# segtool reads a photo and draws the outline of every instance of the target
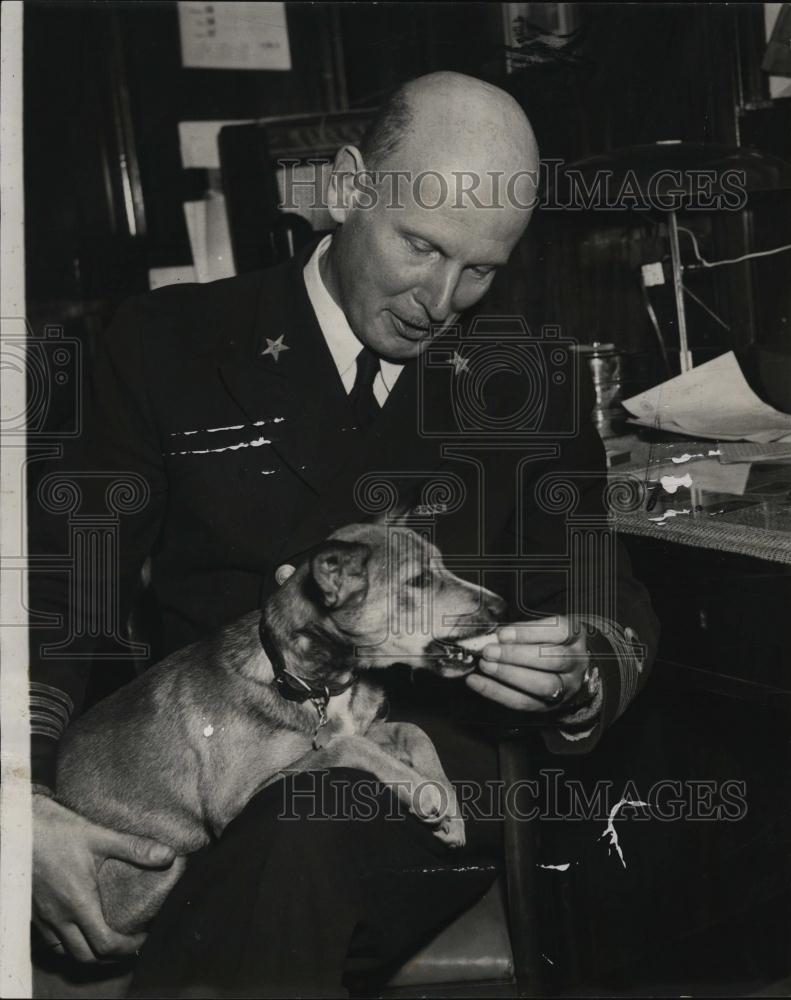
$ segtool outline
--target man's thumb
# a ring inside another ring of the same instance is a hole
[[[148,838],[125,834],[114,834],[111,841],[106,844],[106,856],[129,862],[142,867],[151,868],[165,868],[171,865],[175,857],[175,852],[171,847]]]

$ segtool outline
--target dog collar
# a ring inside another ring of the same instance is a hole
[[[259,635],[262,646],[273,668],[274,680],[280,694],[287,699],[301,703],[311,700],[322,718],[329,700],[347,691],[355,681],[354,673],[346,682],[325,682],[317,684],[307,680],[286,668],[283,658],[271,633],[262,616],[259,622]]]

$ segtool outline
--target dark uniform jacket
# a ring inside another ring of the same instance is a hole
[[[506,596],[513,621],[554,612],[580,614],[591,628],[590,644],[602,677],[603,705],[594,730],[547,730],[550,749],[573,752],[590,747],[603,727],[617,717],[645,680],[656,644],[656,623],[645,591],[631,576],[627,560],[605,523],[606,480],[603,448],[589,420],[591,394],[564,340],[550,331],[534,337],[517,321],[493,321],[480,315],[462,330],[442,333],[419,360],[407,364],[377,419],[364,435],[353,426],[349,402],[307,296],[302,257],[278,267],[209,284],[168,287],[126,302],[96,350],[82,435],[40,479],[31,501],[31,660],[34,781],[49,782],[56,741],[73,713],[80,711],[92,663],[107,668],[139,655],[125,628],[144,575],[160,616],[153,651],[158,658],[261,606],[274,584],[274,572],[342,525],[409,505],[455,571]],[[492,706],[456,683],[482,712]]]

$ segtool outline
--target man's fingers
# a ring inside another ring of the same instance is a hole
[[[83,929],[83,933],[93,952],[99,960],[112,960],[133,954],[142,946],[146,938],[146,934],[130,935],[123,935],[106,926],[102,920],[100,924],[87,926]]]
[[[543,701],[550,699],[561,689],[561,682],[557,672],[547,670],[533,669],[520,665],[515,666],[501,662],[493,662],[482,659],[478,668],[487,676],[495,679],[499,682],[539,700],[544,708]],[[565,674],[563,678],[564,689],[568,694],[572,693],[572,682],[569,675]]]
[[[499,643],[512,643],[535,644],[545,643],[552,644],[564,644],[575,638],[580,632],[579,628],[574,629],[571,622],[566,616],[557,616],[510,624],[497,629],[497,635]]]
[[[86,901],[75,918],[79,923],[79,929],[91,950],[98,960],[114,959],[134,953],[144,942],[146,934],[124,935],[110,928],[105,921],[98,889],[91,894],[90,901]]]
[[[33,921],[46,945],[58,954],[67,951],[77,960],[93,962],[111,960],[134,953],[145,941],[146,934],[125,935],[115,931],[106,924],[98,891],[84,893],[78,905],[71,908],[68,913],[54,914],[47,919],[38,913],[34,914]]]
[[[99,957],[91,948],[79,927],[73,923],[65,923],[58,930],[58,935],[66,951],[77,960],[84,963],[95,963],[99,962]]]
[[[529,695],[515,690],[504,685],[493,679],[476,674],[470,674],[465,679],[466,685],[479,694],[508,708],[525,711],[542,711],[547,709],[547,704]]]
[[[60,938],[53,928],[40,918],[34,914],[32,921],[38,932],[45,946],[53,951],[61,952],[65,950]]]
[[[482,651],[482,659],[491,663],[510,664],[517,667],[556,673],[571,666],[575,656],[573,647],[546,643],[540,645],[507,643],[487,645]]]
[[[103,830],[99,849],[107,857],[129,862],[140,867],[151,868],[168,868],[176,857],[173,848],[149,838],[119,833],[109,830]]]

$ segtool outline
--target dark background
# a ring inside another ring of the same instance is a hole
[[[35,327],[63,322],[89,343],[123,297],[147,288],[147,268],[191,263],[181,202],[202,197],[207,185],[206,172],[181,169],[176,123],[190,119],[239,119],[374,106],[390,88],[415,75],[445,67],[490,79],[513,92],[532,119],[543,156],[570,161],[623,146],[668,139],[746,145],[791,158],[791,100],[768,101],[767,79],[759,67],[765,48],[762,5],[578,4],[581,39],[571,61],[551,60],[511,74],[505,73],[501,5],[495,3],[287,4],[292,72],[182,69],[176,3],[34,3],[25,4],[26,213],[29,314]],[[495,291],[499,303],[526,315],[530,324],[557,323],[580,342],[609,341],[629,352],[628,375],[647,384],[664,374],[637,282],[640,263],[667,258],[666,226],[656,213],[539,213]],[[690,285],[732,328],[727,332],[694,303],[687,303],[691,343],[705,355],[753,345],[790,354],[791,258],[787,254],[687,277]],[[699,233],[703,253],[712,259],[785,243],[791,224],[791,199],[786,192],[757,198],[745,212],[689,213],[680,220]],[[135,201],[136,233],[129,233],[121,195],[120,154],[125,155]],[[659,298],[657,309],[665,320],[669,347],[675,344],[672,313]],[[688,240],[683,240],[684,259],[692,260]]]

